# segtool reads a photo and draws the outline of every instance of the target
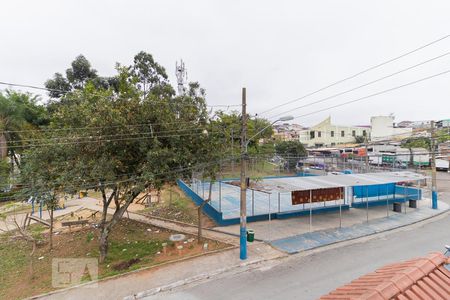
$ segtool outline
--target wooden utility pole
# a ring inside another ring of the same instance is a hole
[[[435,122],[431,120],[431,157],[432,187],[432,208],[437,210],[438,206],[437,200],[438,200],[437,194],[436,171],[436,162],[435,153],[436,149],[435,144]]]
[[[367,134],[366,132],[365,139],[365,159],[366,173],[370,172],[369,171],[369,164],[368,147],[368,143]]]
[[[240,184],[240,259],[243,260],[247,259],[247,252],[246,229],[246,192],[247,188],[246,184],[247,180],[246,179],[247,147],[246,143],[247,137],[247,125],[246,102],[246,88],[242,88],[242,115],[241,144],[241,161]]]

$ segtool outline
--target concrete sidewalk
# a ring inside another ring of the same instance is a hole
[[[358,238],[378,233],[413,224],[436,216],[449,210],[450,206],[439,200],[439,209],[435,210],[428,207],[423,207],[407,214],[397,214],[363,223],[353,225],[349,227],[335,228],[310,232],[288,237],[277,239],[270,241],[273,246],[282,251],[292,254],[344,241]]]
[[[247,269],[258,266],[259,263],[285,256],[282,252],[276,250],[264,243],[254,243],[249,246],[249,259],[243,263],[239,258],[239,249],[233,249],[215,253],[207,254],[194,258],[187,259],[173,263],[129,273],[112,278],[93,283],[58,291],[51,294],[35,297],[32,299],[96,299],[100,300],[105,299],[137,299],[155,294],[166,289],[170,289],[187,284],[203,280],[218,274],[236,269]]]

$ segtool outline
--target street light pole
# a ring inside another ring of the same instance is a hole
[[[437,210],[438,206],[438,199],[436,179],[436,169],[435,142],[435,122],[431,120],[431,157],[432,187],[432,208]]]
[[[241,161],[240,184],[240,259],[243,260],[247,259],[247,252],[246,229],[246,192],[247,188],[246,183],[247,144],[247,125],[246,102],[246,88],[242,88],[242,119],[241,142]]]
[[[247,221],[246,204],[247,180],[246,176],[247,169],[248,149],[248,145],[251,140],[256,137],[266,129],[271,126],[275,123],[281,121],[288,121],[294,118],[291,116],[282,117],[268,125],[252,136],[247,139],[247,124],[246,101],[246,88],[242,88],[242,119],[241,142],[241,161],[240,184],[240,259],[243,260],[247,259],[247,234],[246,225]]]

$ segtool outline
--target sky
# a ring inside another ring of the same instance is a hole
[[[310,126],[331,115],[333,123],[341,125],[370,125],[370,116],[394,114],[397,120],[424,120],[450,118],[450,73],[346,105],[328,109],[334,106],[446,71],[450,69],[450,54],[365,87],[313,105],[309,104],[378,79],[446,53],[450,51],[450,37],[405,57],[310,96],[276,109],[271,108],[303,96],[450,34],[450,1],[435,1],[389,0],[367,1],[358,0],[274,1],[251,0],[241,1],[229,1],[117,0],[66,0],[12,1],[0,0],[0,81],[40,86],[56,72],[64,72],[77,55],[84,54],[101,76],[115,75],[115,63],[131,64],[134,55],[142,50],[152,54],[156,60],[165,67],[172,83],[175,87],[175,62],[181,59],[185,61],[189,81],[197,81],[206,89],[208,105],[240,105],[242,86],[247,88],[248,112],[273,120],[280,116],[291,115],[295,117],[294,123]],[[28,90],[41,95],[44,102],[47,98],[45,92]]]

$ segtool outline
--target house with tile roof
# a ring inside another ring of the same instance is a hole
[[[450,258],[446,257],[440,253],[433,253],[427,256],[385,266],[371,273],[365,275],[344,286],[340,287],[319,299],[324,300],[384,300],[390,299],[399,300],[411,300],[415,299],[430,300],[450,300]]]

